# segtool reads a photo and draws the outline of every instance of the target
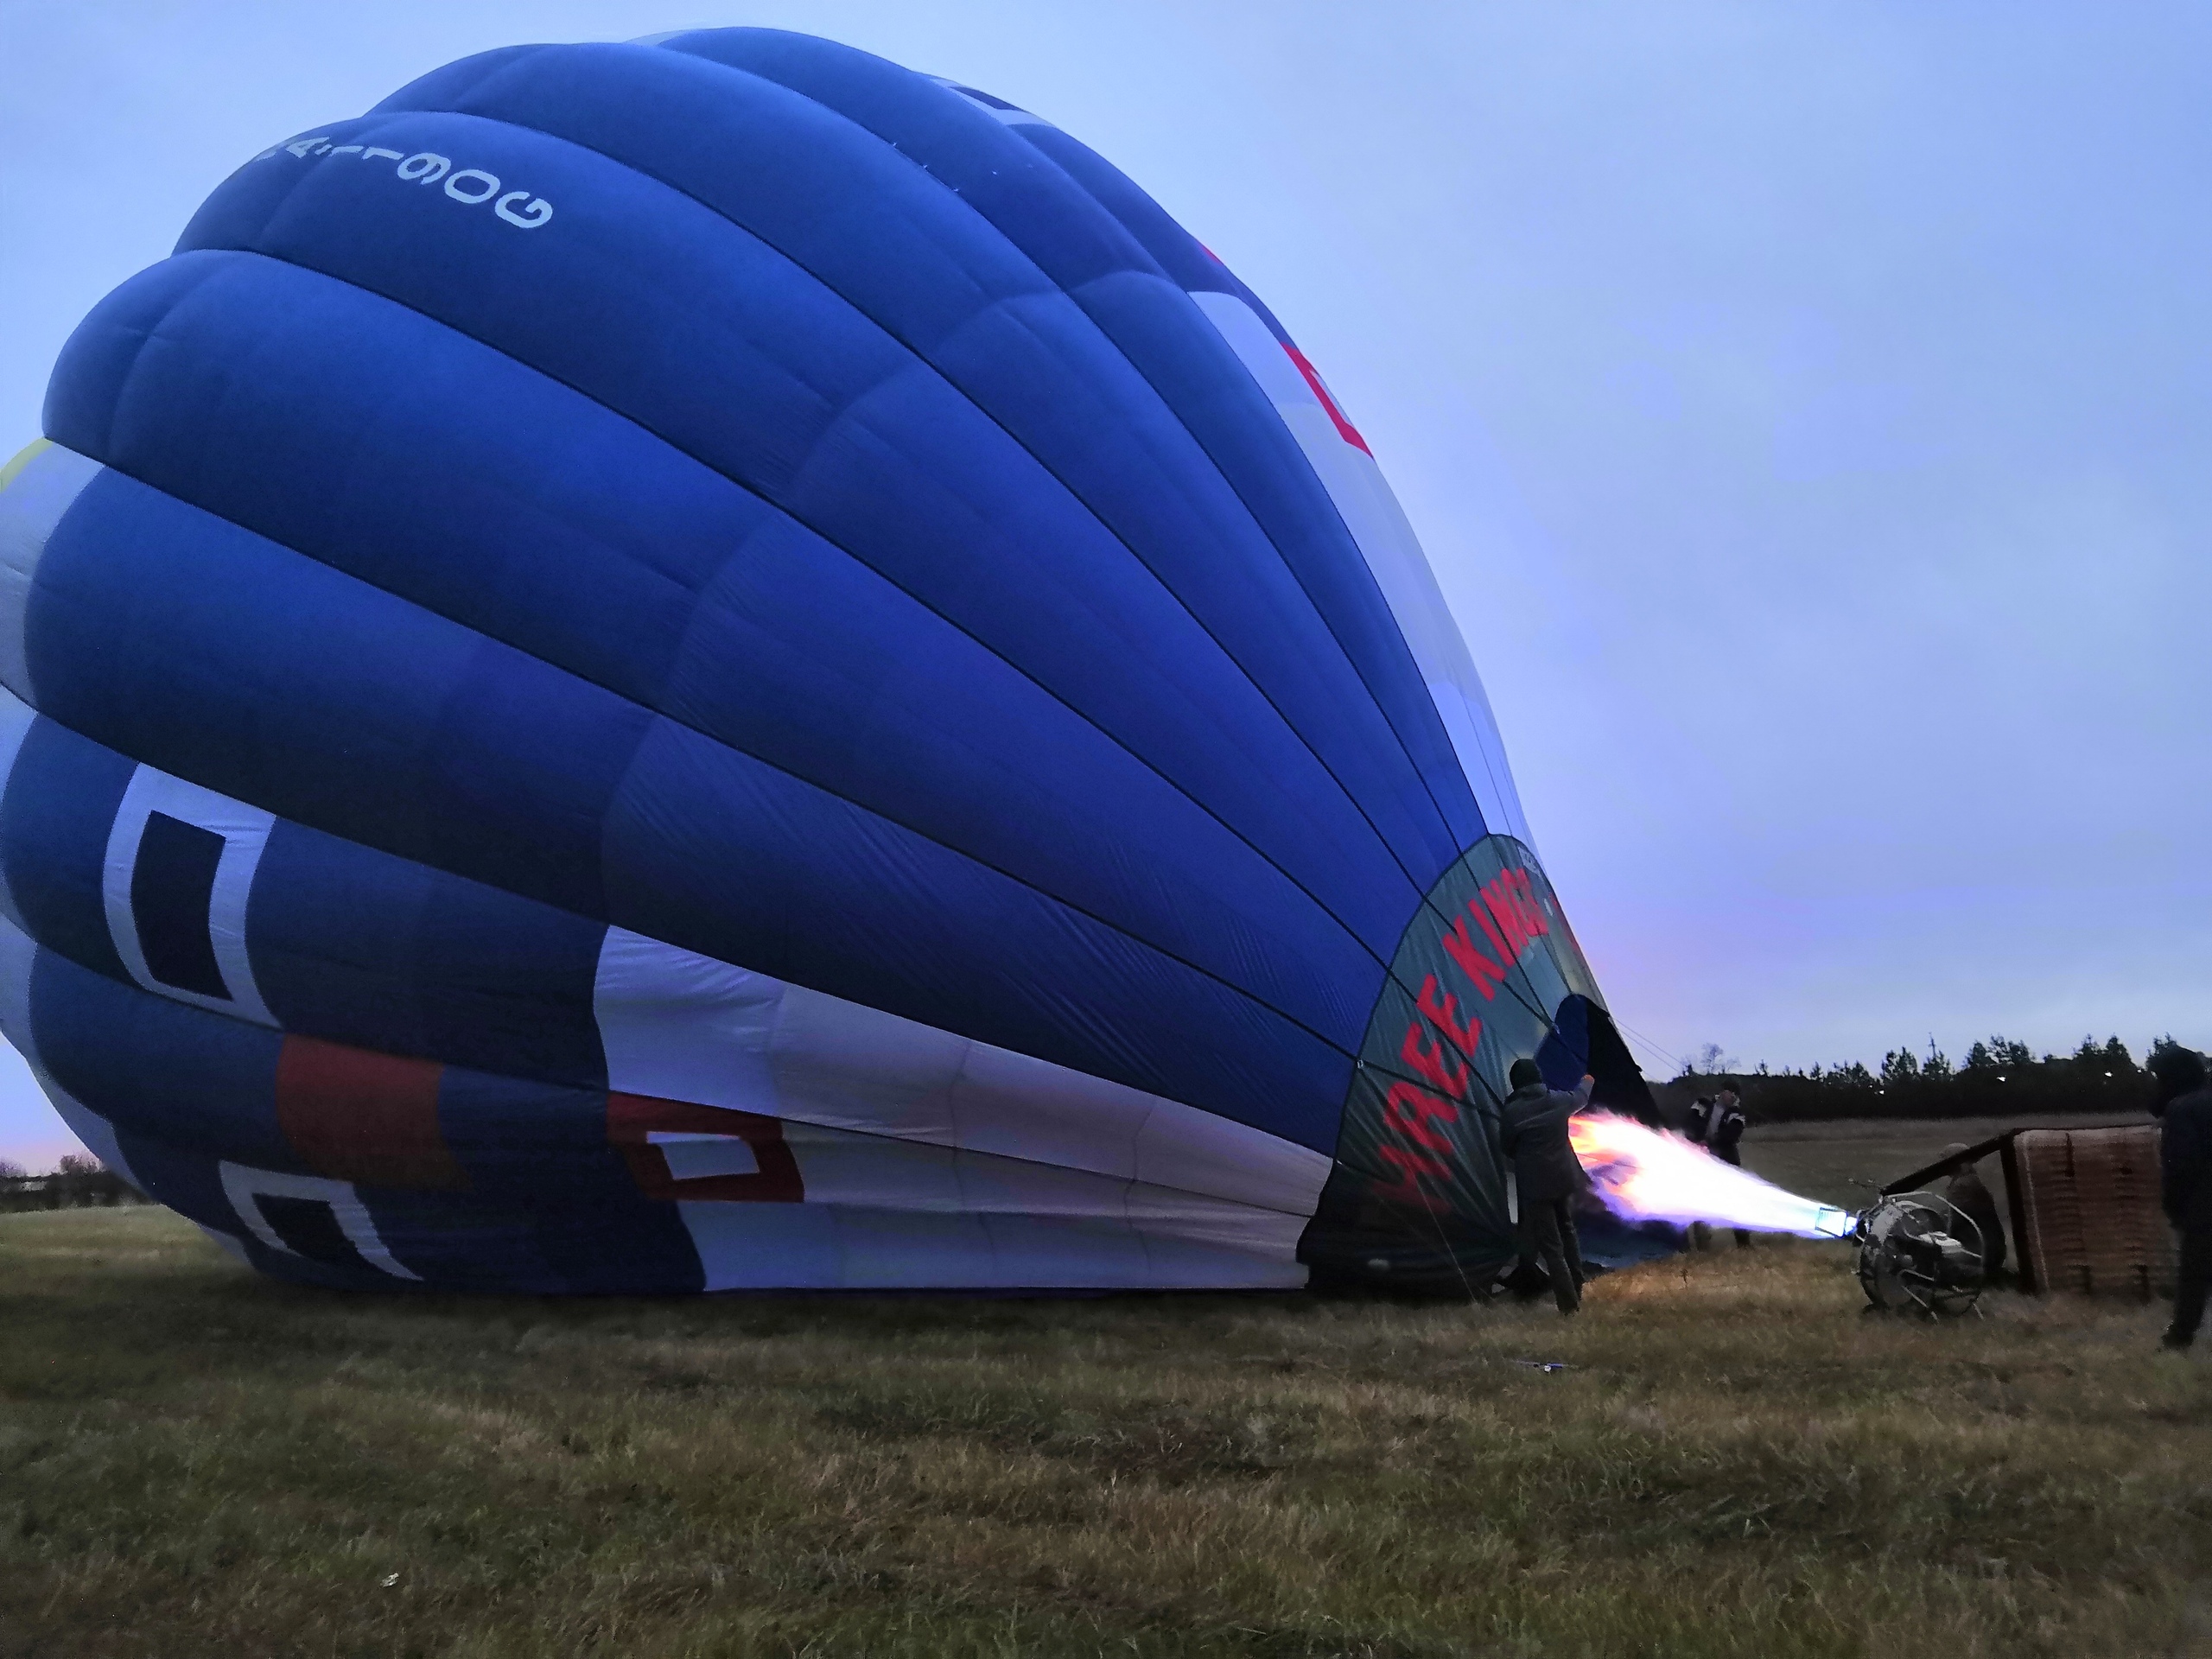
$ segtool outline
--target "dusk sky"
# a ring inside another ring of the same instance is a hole
[[[1325,375],[1402,497],[1484,675],[1541,854],[1611,1002],[1655,1076],[1709,1040],[1745,1065],[1805,1065],[2004,1033],[2047,1050],[2108,1034],[2212,1045],[2212,125],[2204,95],[2212,18],[2202,6],[1326,3],[775,3],[703,10],[645,3],[0,3],[0,461],[36,434],[47,372],[77,320],[129,274],[160,259],[205,194],[267,144],[366,107],[427,69],[486,47],[747,22],[809,30],[986,90],[1039,112],[1116,162],[1262,295]],[[0,1073],[0,1155],[41,1166],[73,1146],[12,1056]]]

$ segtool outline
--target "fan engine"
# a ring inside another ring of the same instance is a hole
[[[1985,1243],[1974,1219],[1945,1198],[1927,1192],[1887,1196],[1861,1215],[1853,1236],[1859,1244],[1858,1276],[1872,1306],[1886,1311],[1921,1313],[1931,1316],[1962,1313],[1974,1307],[1985,1282]]]

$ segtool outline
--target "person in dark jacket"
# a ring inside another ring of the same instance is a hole
[[[1500,1122],[1500,1147],[1514,1162],[1523,1258],[1542,1262],[1561,1313],[1578,1312],[1584,1274],[1571,1205],[1587,1180],[1573,1149],[1567,1121],[1587,1104],[1594,1080],[1586,1074],[1574,1091],[1548,1090],[1535,1061],[1526,1058],[1514,1060],[1508,1077],[1513,1091],[1502,1106]]]
[[[1688,1138],[1704,1147],[1720,1161],[1740,1168],[1739,1141],[1748,1122],[1732,1085],[1724,1084],[1717,1096],[1700,1096],[1691,1110]],[[1709,1248],[1710,1230],[1703,1222],[1693,1224],[1693,1242],[1699,1249]],[[1747,1248],[1751,1242],[1748,1230],[1732,1229],[1738,1248]]]
[[[2162,1341],[2168,1349],[2187,1350],[2196,1335],[2212,1287],[2212,1089],[2209,1089],[2203,1057],[2193,1051],[2168,1046],[2154,1056],[2150,1066],[2158,1085],[2154,1111],[2164,1118],[2161,1142],[2162,1207],[2179,1233],[2179,1262],[2173,1319]]]
[[[1953,1174],[1941,1195],[1973,1221],[1981,1240],[1983,1281],[1986,1283],[1995,1282],[2006,1260],[2006,1238],[1998,1202],[1974,1165],[1966,1165]],[[1948,1157],[1967,1151],[1967,1143],[1954,1143],[1945,1147],[1942,1155]]]

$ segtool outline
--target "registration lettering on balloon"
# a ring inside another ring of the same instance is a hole
[[[394,175],[398,180],[421,184],[443,183],[443,195],[467,207],[492,203],[496,218],[523,229],[540,228],[554,216],[552,204],[526,190],[503,190],[503,181],[498,175],[480,168],[463,168],[455,172],[451,157],[426,151],[407,154],[389,148],[359,143],[332,144],[330,134],[319,133],[268,149],[254,158],[257,162],[288,153],[302,160],[357,155],[362,161],[389,160],[395,163]]]

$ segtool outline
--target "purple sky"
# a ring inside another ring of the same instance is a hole
[[[809,29],[996,92],[1050,118],[1117,162],[1255,287],[1321,368],[1397,487],[1475,648],[1545,861],[1649,1071],[1711,1040],[1743,1061],[1803,1065],[2003,1032],[2044,1049],[2108,1033],[2212,1044],[2212,123],[2202,92],[2212,13],[2182,4],[1432,4],[843,3],[728,8],[392,0],[365,5],[0,3],[0,458],[35,434],[45,376],[67,333],[105,290],[162,255],[208,189],[275,138],[362,110],[421,71],[488,46],[745,22]],[[72,1145],[11,1055],[0,1070],[0,1154],[41,1163]]]

